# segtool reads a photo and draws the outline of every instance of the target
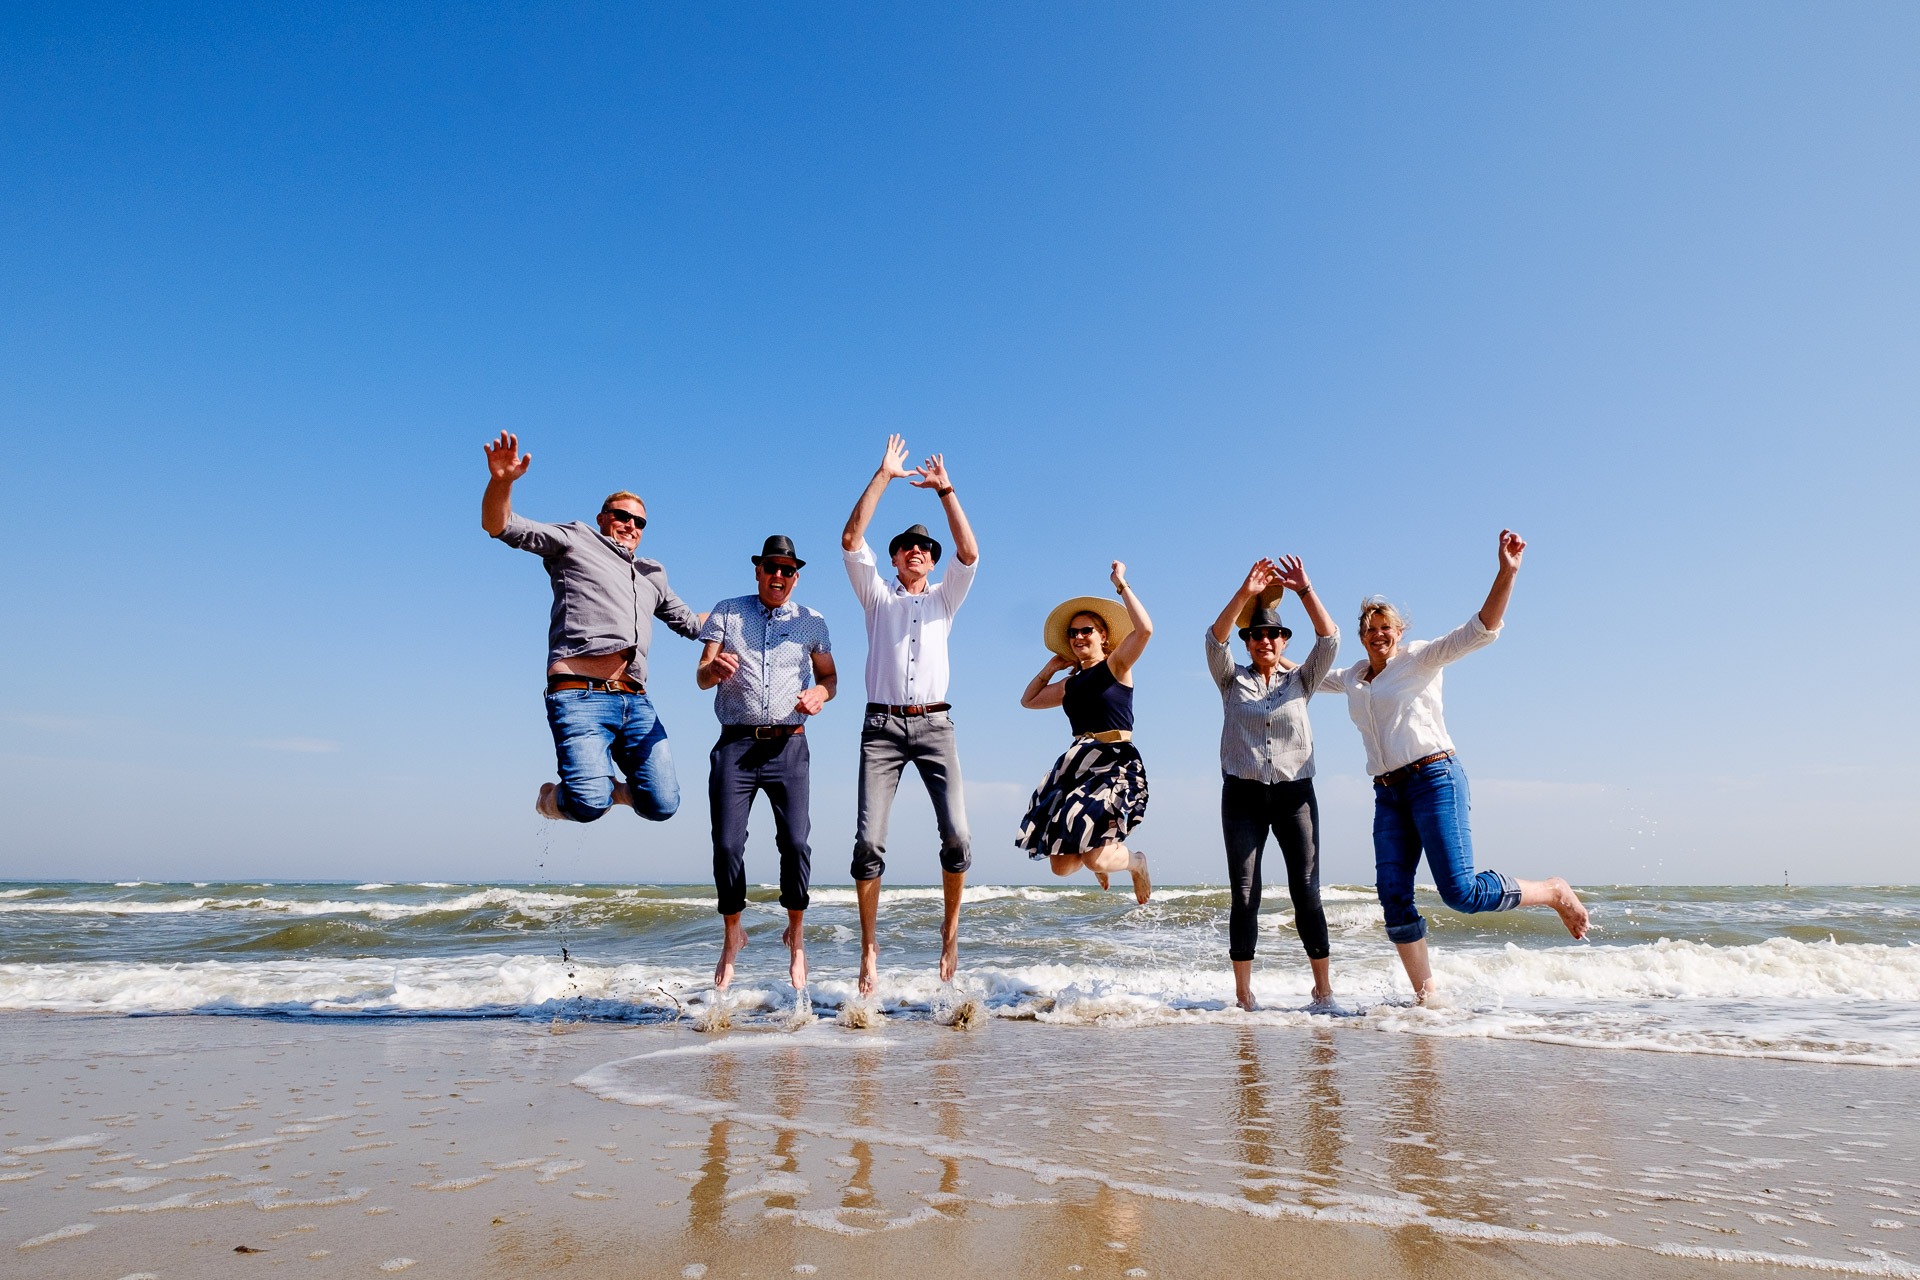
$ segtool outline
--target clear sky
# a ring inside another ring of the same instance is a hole
[[[703,880],[709,865],[704,762],[716,722],[692,675],[696,647],[662,631],[652,660],[688,803],[663,827],[622,815],[564,830],[530,811],[553,757],[539,699],[548,588],[538,562],[478,529],[483,439],[512,428],[535,456],[515,506],[541,520],[587,518],[614,487],[646,496],[645,544],[694,608],[752,589],[748,556],[768,532],[790,533],[809,562],[796,597],[826,612],[849,687],[814,726],[816,879],[846,880],[864,639],[835,541],[891,430],[945,455],[984,548],[952,657],[979,879],[1029,878],[1011,836],[1027,794],[1066,739],[1063,716],[1019,709],[1046,610],[1124,559],[1159,628],[1138,675],[1139,737],[1154,793],[1139,839],[1166,880],[1220,880],[1216,698],[1199,636],[1257,554],[1298,553],[1349,636],[1360,595],[1387,592],[1431,635],[1464,621],[1487,590],[1502,525],[1531,540],[1505,637],[1447,675],[1447,718],[1472,779],[1481,865],[1590,882],[1908,881],[1914,875],[1916,418],[1920,388],[1920,7],[1894,4],[53,5],[0,10],[0,487],[10,539],[0,562],[0,876]],[[1370,883],[1369,799],[1357,734],[1334,700],[1315,703],[1327,878]],[[895,815],[891,879],[933,878],[931,817],[911,782]],[[900,486],[881,506],[880,533],[938,516],[931,497]],[[748,872],[775,878],[763,809]]]

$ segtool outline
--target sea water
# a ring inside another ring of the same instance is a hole
[[[1369,887],[1326,888],[1337,1012],[1309,1009],[1310,978],[1283,889],[1267,892],[1254,987],[1263,1010],[1250,1015],[1234,1007],[1227,953],[1228,893],[1219,887],[1160,887],[1144,907],[1117,887],[971,885],[964,894],[960,981],[950,989],[936,977],[941,890],[891,885],[883,891],[877,1007],[886,1018],[932,1021],[963,1003],[988,1016],[1065,1029],[1095,1027],[1151,1035],[1157,1027],[1208,1024],[1329,1028],[1338,1034],[1514,1039],[1587,1047],[1889,1066],[1920,1065],[1920,888],[1583,888],[1595,924],[1589,941],[1574,943],[1548,910],[1460,917],[1421,891],[1440,994],[1426,1006],[1413,1005]],[[324,1017],[478,1017],[692,1023],[708,1005],[720,931],[711,890],[672,885],[292,883],[11,883],[0,887],[0,1010]],[[756,888],[743,918],[751,937],[726,1011],[736,1027],[795,1025],[776,890]],[[851,887],[816,887],[808,917],[812,1012],[831,1016],[853,999],[859,932]]]

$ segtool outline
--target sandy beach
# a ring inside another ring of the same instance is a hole
[[[1823,1270],[1908,1275],[1904,1228],[1920,1219],[1910,1076],[1905,1071],[1278,1028],[1172,1027],[1148,1036],[999,1022],[968,1032],[898,1020],[860,1032],[824,1022],[788,1032],[750,1026],[723,1033],[502,1019],[401,1022],[11,1014],[0,1082],[0,1227],[9,1274],[21,1277],[307,1275],[825,1276],[1644,1275]]]

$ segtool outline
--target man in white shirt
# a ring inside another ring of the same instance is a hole
[[[938,453],[909,470],[903,437],[892,435],[882,463],[865,488],[842,533],[843,556],[852,586],[864,609],[869,649],[865,672],[868,703],[862,729],[858,816],[852,867],[863,934],[858,986],[862,996],[873,994],[877,975],[877,912],[890,810],[904,766],[913,763],[927,788],[939,828],[944,904],[940,977],[949,982],[957,970],[958,914],[970,852],[961,774],[949,711],[947,641],[951,624],[974,579],[978,546]],[[939,583],[928,582],[942,549],[923,524],[915,524],[892,540],[888,552],[897,576],[891,584],[881,576],[865,535],[883,492],[893,479],[912,477],[912,486],[936,491],[945,510],[957,560]]]

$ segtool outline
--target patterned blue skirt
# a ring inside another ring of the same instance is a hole
[[[1077,739],[1057,761],[1034,794],[1016,841],[1034,859],[1089,852],[1112,840],[1123,840],[1144,817],[1148,799],[1148,784],[1143,761],[1131,742],[1107,743]]]

